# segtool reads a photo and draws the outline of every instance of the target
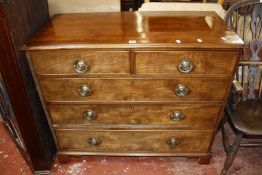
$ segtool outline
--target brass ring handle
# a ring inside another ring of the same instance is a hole
[[[89,139],[88,138],[88,143],[91,145],[95,145],[93,146],[101,144],[101,141],[98,139],[93,137]]]
[[[96,113],[94,111],[88,110],[86,111],[84,111],[83,114],[83,118],[87,120],[95,120],[96,118]]]
[[[176,112],[172,112],[170,116],[170,119],[174,121],[180,121],[184,119],[184,115],[180,112],[178,111],[174,111]]]
[[[177,96],[185,96],[189,94],[189,88],[187,86],[180,84],[176,86],[175,93]]]
[[[82,85],[80,86],[78,91],[79,95],[84,97],[85,96],[90,96],[92,93],[92,91],[89,86],[86,85]]]
[[[74,67],[75,72],[82,74],[88,71],[89,69],[89,67],[84,60],[80,59],[82,60],[79,60],[75,61],[73,68]]]
[[[172,138],[168,140],[167,143],[170,147],[175,148],[179,143],[180,145],[180,141],[179,140],[175,138]]]
[[[182,73],[188,73],[192,71],[194,66],[193,67],[193,63],[189,60],[185,59],[183,60],[179,63],[177,67],[178,67],[178,70]]]

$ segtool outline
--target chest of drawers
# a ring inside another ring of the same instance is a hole
[[[241,53],[242,42],[235,33],[227,29],[222,20],[211,12],[128,12],[126,13],[98,13],[76,14],[63,14],[55,16],[50,23],[37,33],[25,47],[29,64],[31,69],[57,145],[59,156],[86,155],[139,156],[181,156],[198,157],[200,163],[208,163],[211,156],[211,148],[217,126],[222,115],[226,100],[231,84],[236,64]]]

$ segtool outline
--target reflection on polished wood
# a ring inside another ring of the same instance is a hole
[[[95,13],[73,14],[66,14],[56,15],[49,24],[38,33],[27,45],[25,49],[29,50],[40,49],[85,48],[129,48],[150,47],[157,46],[163,48],[163,47],[180,48],[227,48],[242,47],[242,40],[233,32],[228,30],[223,20],[218,17],[214,12],[127,12],[117,13],[112,12],[108,13]]]

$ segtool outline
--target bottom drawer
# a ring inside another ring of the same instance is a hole
[[[57,138],[58,143],[59,151],[65,151],[74,150],[90,152],[113,152],[142,153],[200,153],[207,152],[212,136],[213,131],[204,130],[174,130],[153,130],[155,131],[147,130],[132,131],[128,130],[99,130],[77,129],[56,129],[55,131]]]

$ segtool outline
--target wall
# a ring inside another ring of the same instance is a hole
[[[50,16],[51,16],[57,13],[67,13],[86,12],[93,12],[97,11],[102,12],[107,12],[120,11],[120,0],[48,0],[49,6],[49,10]]]

